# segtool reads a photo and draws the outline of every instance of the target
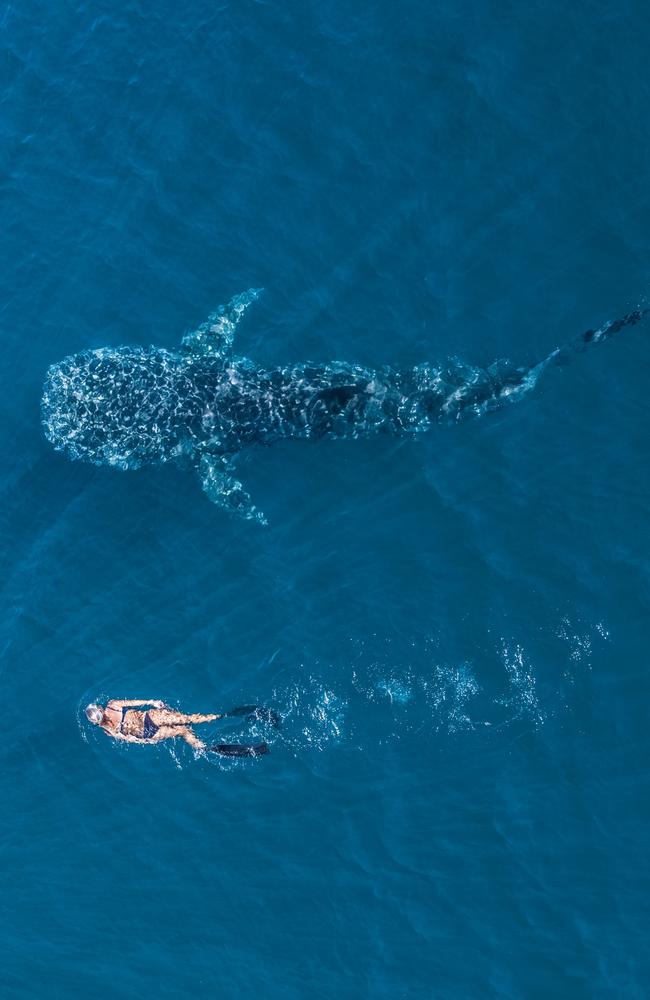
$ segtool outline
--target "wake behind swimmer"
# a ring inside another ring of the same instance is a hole
[[[42,398],[42,418],[46,436],[53,446],[75,459],[126,469],[175,461],[193,464],[206,494],[215,503],[244,518],[267,523],[234,472],[233,458],[245,447],[285,439],[338,439],[367,438],[382,434],[405,437],[418,435],[437,424],[447,424],[488,413],[531,392],[545,368],[573,353],[610,338],[623,327],[636,325],[649,311],[637,310],[578,336],[535,365],[520,368],[501,361],[482,369],[454,360],[438,366],[427,363],[408,368],[386,367],[375,369],[343,362],[323,364],[305,363],[266,369],[233,354],[234,335],[240,319],[262,290],[250,289],[213,313],[196,331],[185,336],[176,352],[154,347],[102,348],[73,355],[48,370]]]

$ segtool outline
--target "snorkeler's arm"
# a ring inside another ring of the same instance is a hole
[[[107,703],[107,708],[120,709],[128,707],[149,706],[160,708],[164,707],[164,702],[157,700],[142,700],[138,699],[130,700],[112,700]]]

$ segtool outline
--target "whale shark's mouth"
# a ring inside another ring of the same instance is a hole
[[[187,424],[187,410],[179,402],[187,388],[181,364],[169,352],[128,349],[105,349],[77,354],[50,368],[47,374],[42,397],[42,419],[46,436],[55,449],[67,452],[70,457],[100,465],[109,465],[124,469],[132,469],[147,464],[163,462],[183,452],[183,431]]]

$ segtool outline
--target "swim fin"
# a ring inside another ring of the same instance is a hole
[[[235,757],[256,757],[270,753],[269,746],[265,743],[257,744],[216,744],[209,747],[210,751],[217,753],[224,756]]]
[[[251,720],[266,723],[272,725],[276,728],[280,728],[281,718],[279,714],[272,709],[260,706],[250,705],[233,708],[227,712],[223,713],[223,718],[244,716]]]

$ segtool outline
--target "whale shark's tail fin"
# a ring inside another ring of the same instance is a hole
[[[562,348],[557,349],[549,358],[559,361],[570,354],[584,351],[592,344],[597,344],[609,339],[615,334],[625,327],[635,325],[642,321],[650,312],[650,308],[646,307],[642,309],[637,309],[616,320],[608,321],[596,330],[590,329],[581,334]]]
[[[650,312],[650,308],[636,309],[617,320],[608,321],[597,329],[589,329],[553,351],[542,360],[528,367],[516,367],[507,362],[499,361],[485,369],[468,367],[460,363],[455,363],[445,371],[442,381],[446,385],[447,393],[440,393],[439,383],[435,385],[435,391],[427,391],[426,381],[431,381],[425,366],[421,366],[424,374],[425,383],[422,387],[422,396],[429,420],[434,419],[443,422],[453,422],[478,416],[501,407],[526,395],[535,387],[542,373],[549,367],[566,364],[573,355],[587,350],[591,345],[606,341],[623,328],[639,324]]]
[[[525,392],[534,387],[539,377],[547,367],[560,366],[570,361],[574,354],[586,351],[591,345],[601,343],[609,339],[622,329],[628,326],[633,326],[642,321],[650,312],[650,308],[635,310],[616,320],[608,321],[596,330],[589,329],[571,340],[562,347],[556,348],[544,359],[526,370],[522,370],[521,386]],[[507,385],[503,387],[506,394],[508,389]]]

